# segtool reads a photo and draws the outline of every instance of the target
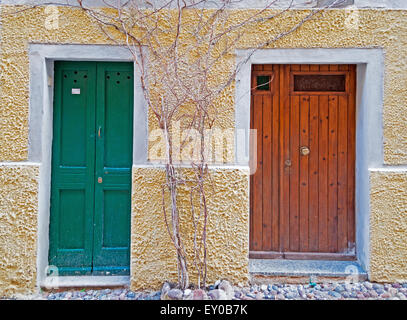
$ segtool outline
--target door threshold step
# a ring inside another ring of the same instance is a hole
[[[130,276],[50,276],[46,277],[41,286],[44,288],[55,289],[63,287],[66,288],[100,287],[126,287],[130,285]]]
[[[354,281],[364,281],[368,279],[367,273],[357,261],[339,261],[317,260],[297,260],[275,259],[249,259],[249,269],[251,280],[251,282],[278,281],[298,283],[309,282],[311,277],[313,282],[320,282],[334,280],[345,280],[348,278]]]

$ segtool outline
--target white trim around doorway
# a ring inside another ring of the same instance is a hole
[[[242,129],[248,133],[250,129],[250,101],[251,69],[253,64],[357,64],[356,127],[356,188],[355,192],[356,202],[355,206],[356,222],[356,248],[358,263],[369,273],[370,249],[370,192],[369,171],[373,168],[383,167],[383,124],[382,120],[384,79],[384,50],[379,48],[366,49],[360,48],[340,48],[334,49],[328,48],[294,49],[264,49],[253,52],[253,50],[236,50],[237,63],[243,64],[236,80],[235,108],[235,123],[236,129]],[[245,161],[238,165],[249,165]],[[243,158],[236,155],[238,160]],[[244,151],[249,154],[248,150]]]
[[[91,45],[64,45],[42,44],[29,44],[30,81],[29,116],[29,136],[28,159],[29,163],[39,165],[40,169],[38,200],[37,262],[37,286],[42,287],[47,287],[51,285],[49,277],[46,276],[48,268],[53,267],[48,265],[50,200],[52,140],[54,73],[54,60],[77,61],[94,61],[123,62],[134,61],[132,54],[125,46]],[[134,69],[134,108],[133,131],[133,166],[145,162],[147,158],[147,109],[141,87],[139,70],[135,64]],[[58,286],[74,286],[78,285],[85,286],[120,286],[130,283],[130,277],[112,276],[107,279],[103,276],[85,277],[80,276],[76,277],[58,277]]]

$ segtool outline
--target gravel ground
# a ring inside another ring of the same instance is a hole
[[[238,286],[232,287],[225,280],[209,287],[209,293],[202,290],[187,290],[183,292],[177,289],[163,288],[163,294],[161,291],[143,292],[134,292],[124,288],[119,289],[81,290],[55,291],[40,292],[40,294],[29,296],[17,296],[13,299],[32,299],[55,300],[158,300],[161,298],[168,300],[179,299],[197,299],[202,298],[219,300],[232,298],[234,300],[341,300],[345,299],[362,300],[370,300],[374,299],[387,300],[407,300],[407,283],[382,284],[367,282],[349,284],[345,283],[331,283],[311,285],[285,284],[274,283],[270,284],[256,285],[249,287]]]

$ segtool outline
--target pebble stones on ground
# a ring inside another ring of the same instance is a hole
[[[233,286],[226,280],[218,281],[214,284],[209,286],[209,290],[195,289],[179,290],[174,284],[164,283],[161,291],[139,292],[134,292],[126,288],[92,290],[94,289],[71,290],[54,292],[52,291],[42,292],[36,295],[14,297],[17,299],[37,299],[60,300],[171,300],[343,300],[347,299],[358,300],[407,300],[407,283],[382,284],[369,282],[351,283],[337,282],[339,283],[305,284],[288,284],[274,283],[258,285],[253,285],[249,287],[241,285]]]
[[[379,299],[394,300],[407,300],[407,284],[381,284],[366,282],[360,283],[327,283],[314,285],[288,284],[254,285],[249,288],[235,288],[235,297],[242,297],[243,292],[246,299],[284,300],[344,300],[348,299],[357,300],[375,300]]]
[[[43,292],[40,298],[51,300],[160,300],[160,291],[144,292],[134,292],[130,290],[125,288],[119,289],[112,289],[90,290],[74,290],[58,292]]]

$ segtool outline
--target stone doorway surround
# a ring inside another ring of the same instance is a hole
[[[133,61],[133,57],[127,48],[123,46],[93,45],[62,45],[40,44],[30,44],[29,49],[30,73],[29,132],[29,162],[40,165],[38,218],[37,267],[37,286],[46,286],[55,285],[55,279],[45,276],[48,268],[50,196],[53,115],[54,60],[83,61],[107,61],[112,62],[127,61]],[[133,132],[133,166],[139,164],[145,164],[147,160],[147,113],[141,87],[137,66],[134,65],[134,107]],[[80,283],[84,286],[101,286],[130,285],[130,276],[92,277],[80,277],[70,276],[68,277],[58,277],[58,286],[76,286]]]
[[[326,48],[304,49],[264,49],[253,52],[253,50],[236,50],[237,62],[241,64],[241,69],[236,80],[235,104],[236,129],[242,129],[248,133],[250,129],[250,92],[251,70],[252,64],[357,64],[356,127],[356,201],[355,205],[356,225],[356,250],[358,263],[369,274],[370,252],[370,187],[369,174],[370,170],[383,167],[383,125],[382,120],[384,77],[384,54],[382,49],[339,48],[335,49]],[[238,165],[249,165],[243,162]],[[242,159],[237,155],[235,159]]]

